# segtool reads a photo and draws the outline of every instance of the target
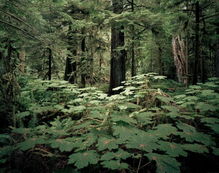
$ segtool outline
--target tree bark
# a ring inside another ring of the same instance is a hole
[[[162,58],[162,49],[160,44],[158,44],[158,63],[159,71],[159,75],[164,75],[163,65]]]
[[[216,50],[217,48],[216,53],[216,67],[214,68],[216,68],[215,72],[216,70],[216,77],[219,77],[219,42],[218,40],[217,46]]]
[[[24,49],[22,49],[19,53],[19,61],[20,59],[19,69],[21,73],[25,73],[25,65],[26,53]]]
[[[83,67],[83,69],[81,73],[81,87],[84,88],[86,87],[86,71],[84,70],[86,70],[84,66],[85,66],[85,61],[84,63],[85,59],[84,55],[85,56],[86,47],[86,43],[85,40],[86,42],[84,35],[83,38],[81,42],[81,48],[82,54],[81,63]],[[82,29],[82,34],[84,34],[84,29]]]
[[[69,83],[73,83],[72,84],[76,83],[76,75],[77,65],[75,61],[73,62],[72,63],[72,58],[68,57],[66,58],[66,62],[65,73],[64,80],[69,81]],[[76,51],[72,52],[75,54],[73,55],[76,55]]]
[[[193,80],[193,84],[197,84],[198,80],[199,73],[200,53],[199,55],[200,49],[200,34],[199,36],[200,28],[200,10],[199,1],[197,1],[195,5],[195,15],[196,21],[195,36],[195,62],[194,67]]]
[[[111,63],[110,80],[109,95],[115,94],[119,92],[119,91],[116,92],[112,90],[122,84],[122,81],[125,81],[125,75],[126,71],[125,68],[126,58],[126,54],[124,49],[120,49],[124,46],[124,38],[125,38],[123,30],[124,28],[125,27],[121,26],[115,22],[115,23],[112,24],[111,33]],[[113,5],[113,12],[118,14],[121,13],[122,13],[123,7],[123,1],[118,0],[114,0],[112,1]],[[116,49],[118,49],[119,47],[119,50]]]
[[[179,35],[172,39],[172,45],[174,58],[174,62],[176,69],[177,76],[178,80],[178,82],[184,83],[184,84],[188,85],[188,67],[187,58],[188,60],[187,53],[187,49],[184,40],[181,39]]]
[[[135,28],[133,24],[131,27],[132,40],[131,49],[131,75],[132,77],[136,75],[136,66],[135,51],[135,46],[134,42],[135,38],[134,36],[135,32],[134,34]],[[132,0],[131,3],[131,9],[133,13],[134,11],[134,0]]]
[[[52,78],[52,52],[51,48],[48,48],[49,55],[48,56],[48,80],[51,80]]]
[[[157,58],[158,70],[159,75],[164,75],[163,65],[162,58],[162,49],[161,44],[159,39],[160,37],[161,36],[158,34],[161,34],[153,29],[151,30],[155,37],[155,42],[158,48],[158,54]]]
[[[217,41],[216,49],[215,64],[215,71],[216,77],[219,77],[219,38]],[[216,25],[217,31],[217,35],[219,35],[219,22],[217,19]],[[219,11],[219,2],[216,7],[216,13],[218,13]]]
[[[75,56],[77,55],[77,51],[76,49],[77,45],[77,41],[74,39],[72,35],[74,35],[75,31],[73,31],[71,27],[69,27],[68,38],[68,46],[69,44],[68,50],[70,53],[66,59],[65,71],[64,80],[69,81],[69,83],[73,83],[72,84],[76,83],[77,75],[77,63],[74,57]]]

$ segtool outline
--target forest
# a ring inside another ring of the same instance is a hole
[[[0,0],[0,173],[219,173],[219,168],[219,0],[213,0]]]

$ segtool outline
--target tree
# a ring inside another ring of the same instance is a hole
[[[77,40],[73,37],[75,37],[75,31],[69,25],[69,29],[67,37],[68,43],[68,48],[67,46],[68,53],[67,55],[65,69],[64,80],[69,81],[71,83],[76,83],[77,71],[77,61],[75,57],[76,57],[77,53]]]
[[[125,75],[126,71],[125,67],[126,59],[126,53],[123,46],[124,46],[124,42],[125,38],[123,29],[125,28],[120,24],[116,22],[113,22],[112,24],[111,35],[111,63],[110,76],[110,80],[109,95],[117,93],[113,91],[113,88],[120,86],[125,79]],[[112,1],[113,11],[114,13],[118,14],[122,13],[123,9],[123,1],[118,0],[114,0]]]
[[[215,60],[216,58],[215,65],[216,70],[215,68],[216,74],[216,76],[219,77],[219,22],[218,18],[217,18],[215,23],[217,32],[216,31],[217,36],[217,40],[215,41],[217,42],[216,45],[216,53]],[[219,17],[219,3],[217,0],[216,4],[217,2],[216,7],[216,15],[217,13]]]

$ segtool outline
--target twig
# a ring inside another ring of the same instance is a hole
[[[140,168],[141,169],[150,164],[151,162],[151,161],[147,163]]]
[[[137,167],[137,172],[135,173],[138,173],[141,168],[140,168],[142,160],[142,156],[139,161],[138,168]]]
[[[85,119],[97,121],[102,123],[103,121],[93,118],[88,117]]]

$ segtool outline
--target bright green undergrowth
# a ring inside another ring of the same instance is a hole
[[[7,165],[10,155],[15,151],[31,152],[44,158],[58,160],[56,161],[65,160],[65,168],[79,172],[84,172],[87,168],[97,170],[104,169],[110,172],[114,170],[125,170],[128,172],[138,172],[142,169],[149,168],[150,165],[156,163],[156,172],[161,173],[180,172],[181,163],[178,158],[185,157],[191,152],[198,153],[219,155],[219,149],[216,140],[219,135],[219,80],[216,78],[211,78],[208,83],[191,86],[179,95],[173,93],[172,88],[170,93],[162,92],[167,90],[173,84],[162,76],[151,73],[151,74],[137,76],[125,82],[123,86],[114,89],[123,91],[117,95],[109,96],[95,88],[91,87],[81,89],[76,86],[63,81],[53,81],[31,80],[23,87],[20,97],[20,111],[17,112],[16,117],[17,127],[12,127],[11,135],[3,134],[0,135],[0,163]],[[157,88],[161,82],[163,87]],[[55,172],[62,172],[61,168]],[[55,169],[59,169],[58,165]]]

